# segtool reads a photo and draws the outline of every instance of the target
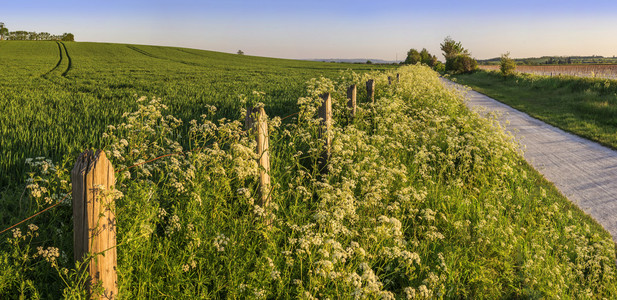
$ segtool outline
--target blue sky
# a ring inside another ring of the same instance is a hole
[[[178,46],[235,53],[239,49],[250,55],[290,58],[359,58],[402,59],[410,48],[426,48],[441,59],[439,44],[447,35],[460,42],[477,58],[492,58],[509,51],[513,57],[523,57],[549,55],[617,55],[617,1],[572,1],[568,0],[484,1],[473,0],[461,1],[432,0],[416,1],[382,0],[337,0],[287,1],[273,0],[163,1],[157,0],[145,1],[87,0],[77,1],[22,0],[3,3],[0,7],[0,19],[10,30],[45,31],[57,34],[72,32],[78,41],[111,42]]]

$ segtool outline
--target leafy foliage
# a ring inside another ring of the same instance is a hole
[[[406,60],[402,63],[405,64],[412,64],[412,65],[420,62],[421,63],[433,68],[437,66],[438,62],[436,56],[432,55],[424,48],[419,52],[415,49],[414,50],[413,48],[408,51]]]
[[[74,41],[74,35],[71,33],[64,33],[62,36],[61,40],[64,41]]]
[[[450,61],[450,65],[446,62],[446,71],[449,65],[450,69],[454,74],[469,73],[477,70],[477,61],[469,56],[467,55],[462,54],[458,55]]]
[[[444,55],[446,59],[445,67],[445,71],[451,72],[457,74],[464,73],[468,73],[473,71],[477,69],[477,61],[471,57],[469,51],[462,46],[461,42],[456,42],[449,36],[444,39],[444,42],[440,45]]]
[[[461,43],[462,42],[457,42],[453,40],[450,36],[447,36],[444,40],[444,42],[440,44],[440,49],[444,52],[444,56],[446,60],[453,59],[457,56],[463,54],[469,55],[468,50],[464,48],[463,47]]]
[[[404,62],[404,64],[409,64],[414,65],[419,62],[421,62],[422,57],[421,56],[419,52],[417,50],[412,48],[408,51],[406,59]]]
[[[510,53],[508,52],[509,53],[502,54],[500,60],[500,70],[502,74],[502,75],[507,76],[515,74],[516,66],[516,64],[514,60],[509,57]]]

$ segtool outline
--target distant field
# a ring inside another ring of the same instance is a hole
[[[108,124],[116,124],[123,113],[136,109],[136,96],[161,97],[172,113],[188,120],[201,116],[205,104],[217,105],[219,117],[231,117],[239,113],[241,94],[251,95],[253,91],[264,91],[268,114],[281,115],[295,111],[295,102],[305,91],[305,82],[312,77],[337,75],[340,70],[351,69],[360,72],[386,67],[376,65],[328,63],[266,58],[181,48],[119,44],[40,41],[0,41],[0,132],[0,189],[10,183],[20,182],[24,175],[26,158],[41,156],[59,160],[65,155],[77,153],[88,147],[100,147],[102,134]]]
[[[516,71],[522,73],[527,73],[531,74],[553,76],[562,75],[582,77],[589,77],[611,79],[617,79],[617,65],[613,64],[607,64],[595,65],[587,64],[585,65],[541,65],[537,66],[519,65],[517,66]],[[491,71],[492,70],[499,70],[499,65],[480,65],[479,68],[485,70]]]

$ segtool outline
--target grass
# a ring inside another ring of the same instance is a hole
[[[617,82],[613,80],[594,78],[585,78],[566,76],[551,77],[527,74],[519,74],[505,78],[497,72],[479,71],[469,75],[458,75],[452,76],[457,82],[469,86],[475,90],[498,100],[545,122],[575,134],[597,142],[617,150]]]
[[[174,155],[118,173],[116,208],[118,231],[118,281],[121,298],[138,299],[163,298],[337,298],[389,299],[412,298],[481,299],[514,298],[616,298],[617,284],[614,244],[609,234],[561,195],[555,188],[525,163],[510,136],[502,132],[496,121],[484,119],[466,109],[461,95],[443,87],[436,73],[425,66],[409,66],[393,71],[362,74],[347,72],[331,79],[321,77],[307,81],[294,106],[300,113],[284,122],[275,117],[270,120],[271,175],[273,186],[271,207],[256,206],[257,173],[254,137],[242,129],[242,102],[237,103],[238,111],[221,120],[212,106],[203,106],[203,116],[180,123],[175,116],[163,117],[178,109],[164,106],[164,101],[149,97],[138,99],[134,108],[105,130],[105,151],[117,170],[162,154],[177,152],[184,138],[200,150]],[[67,203],[33,221],[36,227],[25,224],[5,236],[0,248],[0,297],[5,298],[83,298],[84,275],[72,259],[71,207]],[[7,198],[4,205],[27,214],[36,211],[69,191],[67,180],[71,165],[36,158],[27,163],[30,178],[22,196],[19,190]],[[322,92],[332,93],[334,117],[332,154],[327,173],[321,175],[317,163],[323,146],[316,114]],[[360,101],[357,117],[350,121],[346,112],[346,88],[351,84],[362,84],[369,78],[376,79],[376,104]],[[401,82],[388,86],[386,78],[400,72]],[[255,94],[254,103],[266,100]]]
[[[237,117],[239,110],[239,95],[250,97],[255,90],[264,92],[269,114],[282,116],[296,111],[295,101],[304,92],[304,84],[308,79],[319,76],[336,77],[341,70],[352,69],[360,72],[391,67],[354,64],[342,64],[276,59],[181,48],[118,44],[44,41],[0,41],[1,57],[0,88],[0,190],[21,183],[26,167],[23,162],[27,158],[42,156],[58,161],[67,156],[74,157],[87,147],[103,147],[102,135],[107,125],[118,123],[123,113],[137,108],[135,95],[160,97],[174,115],[186,119],[196,118],[202,114],[205,104],[217,105],[219,117]]]

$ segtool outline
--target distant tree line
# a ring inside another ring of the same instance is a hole
[[[8,32],[8,34],[3,36],[6,40],[19,40],[42,41],[54,40],[61,41],[74,41],[74,35],[71,33],[65,33],[61,35],[54,35],[46,32],[42,32],[38,33],[37,32],[17,31]]]
[[[74,35],[71,33],[65,33],[61,35],[57,35],[51,34],[47,32],[43,32],[37,33],[38,32],[20,31],[10,31],[6,28],[4,23],[0,22],[0,40],[21,40],[42,41],[47,40],[70,41],[74,41]]]
[[[430,54],[424,47],[419,53],[415,48],[414,50],[413,48],[408,51],[406,60],[402,63],[407,64],[414,64],[421,63],[426,65],[430,67],[432,67],[436,66],[439,62],[436,56]]]
[[[519,58],[513,60],[519,65],[543,65],[578,64],[613,64],[617,63],[617,57],[607,57],[592,55],[594,56],[545,56],[541,57]],[[491,58],[493,59],[480,60],[479,63],[483,65],[496,65],[500,64],[500,58]]]

